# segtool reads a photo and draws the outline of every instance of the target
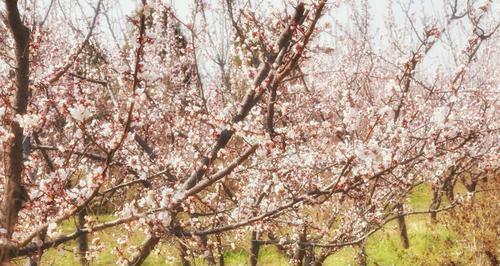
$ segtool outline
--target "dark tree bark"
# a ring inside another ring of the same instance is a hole
[[[454,188],[456,183],[457,177],[456,179],[457,166],[453,166],[450,169],[450,171],[449,175],[447,175],[443,183],[443,189],[450,203],[454,201]]]
[[[468,192],[474,192],[476,189],[477,184],[479,180],[478,176],[475,175],[471,177],[471,183],[467,182],[464,175],[461,175],[461,180],[463,184],[466,188]]]
[[[305,251],[306,253],[303,261],[303,265],[306,266],[313,265],[315,260],[314,247],[310,245],[306,247]]]
[[[356,258],[356,262],[358,266],[366,266],[367,264],[367,256],[365,247],[365,243],[362,243],[359,247]]]
[[[446,175],[442,181],[442,185],[437,186],[433,187],[433,195],[430,207],[431,212],[430,213],[431,223],[437,223],[437,211],[432,211],[439,208],[442,202],[443,193],[447,198],[450,203],[454,201],[454,187],[456,183],[456,175],[457,167],[453,166],[448,169],[450,172]]]
[[[303,265],[304,260],[306,253],[306,248],[303,243],[307,242],[307,226],[304,226],[302,231],[299,237],[299,243],[296,248],[294,254],[292,261],[294,266],[298,266]]]
[[[224,249],[222,245],[222,239],[221,235],[218,234],[216,237],[218,242],[217,251],[218,249],[218,256],[219,266],[223,266],[225,265],[224,256]]]
[[[81,266],[85,266],[89,265],[89,261],[86,258],[86,254],[88,251],[88,246],[89,248],[88,241],[88,234],[82,234],[78,239],[78,246],[79,254],[80,258],[79,258]],[[84,207],[78,214],[78,229],[85,228],[85,217],[87,213],[86,209]]]
[[[318,266],[322,266],[324,262],[330,253],[328,252],[320,252],[319,254],[315,256],[314,261],[311,265]]]
[[[437,186],[433,188],[433,193],[431,202],[430,207],[430,214],[431,222],[433,223],[437,223],[437,213],[436,211],[432,211],[438,209],[441,204],[441,197],[442,197],[440,188]]]
[[[401,242],[404,249],[408,249],[410,245],[407,230],[407,228],[404,215],[397,217],[397,219],[398,225]],[[399,204],[397,204],[395,208],[399,213],[403,213],[404,211],[403,206],[400,202]]]
[[[147,257],[148,257],[160,240],[160,237],[154,236],[149,236],[142,245],[141,249],[138,255],[130,261],[129,265],[131,266],[135,266],[142,265]]]
[[[29,258],[26,265],[32,266],[36,266],[41,265],[41,259],[43,254],[43,250],[41,248],[34,252],[33,252],[31,256]],[[38,237],[38,240],[43,243],[45,240],[47,231],[45,230],[43,230]]]
[[[258,241],[260,237],[260,235],[257,231],[253,230],[251,234],[251,238],[250,257],[250,265],[252,266],[256,266],[258,261],[258,257],[260,248],[260,244]]]
[[[7,150],[5,175],[6,177],[5,192],[2,204],[0,227],[6,230],[5,237],[9,242],[12,237],[13,230],[18,218],[18,214],[23,204],[27,199],[27,194],[22,184],[23,162],[23,131],[18,122],[12,121],[10,125],[10,133],[14,136],[7,144]],[[7,16],[7,25],[14,39],[16,64],[15,73],[15,91],[13,107],[17,115],[22,115],[26,113],[29,95],[29,41],[30,31],[23,23],[17,5],[18,0],[9,0],[5,1]],[[0,251],[0,261],[5,263],[9,261],[10,249],[4,246]]]

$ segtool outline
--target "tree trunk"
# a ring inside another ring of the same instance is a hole
[[[219,266],[223,266],[225,265],[224,256],[224,249],[222,245],[222,239],[220,235],[219,234],[216,236],[218,243],[217,249],[218,251],[218,256]]]
[[[359,247],[357,256],[356,257],[356,262],[358,266],[366,266],[367,264],[367,256],[365,248],[365,243],[362,243]]]
[[[301,233],[299,238],[299,242],[294,253],[293,259],[292,260],[292,264],[295,266],[299,266],[303,264],[304,258],[306,254],[306,250],[304,244],[301,243],[308,241],[307,240],[307,228],[305,225],[303,228],[303,232]]]
[[[40,256],[38,254],[34,254],[36,255],[30,256],[25,265],[28,266],[36,266],[40,265]]]
[[[208,244],[208,240],[207,236],[203,235],[205,236],[201,236],[201,244],[202,246],[205,250],[205,260],[206,260],[208,265],[210,266],[214,266],[216,265],[216,261],[212,251],[212,249]]]
[[[443,183],[443,189],[448,199],[449,203],[452,203],[454,200],[454,187],[456,183],[456,173],[457,167],[453,166],[451,168],[450,166],[450,171],[449,175],[446,176],[446,178]]]
[[[251,235],[251,239],[250,258],[250,265],[252,266],[256,266],[258,261],[258,257],[260,248],[260,243],[258,243],[259,238],[260,234],[257,231],[253,230]]]
[[[476,189],[477,184],[479,180],[478,176],[475,175],[471,177],[471,181],[469,184],[466,180],[464,175],[461,175],[461,180],[463,184],[466,188],[468,192],[474,192]]]
[[[306,253],[305,258],[304,256],[303,266],[307,266],[312,265],[314,264],[315,254],[314,255],[314,250],[313,246],[309,245],[310,246],[307,246],[305,251]]]
[[[82,234],[78,239],[79,258],[81,266],[85,266],[89,265],[89,261],[87,260],[86,255],[88,251],[88,234]],[[78,229],[86,228],[85,227],[85,217],[87,213],[86,209],[84,207],[78,214]]]
[[[329,253],[327,252],[322,252],[316,256],[315,257],[313,263],[311,265],[317,266],[321,266],[325,263],[324,262],[329,255]]]
[[[146,259],[150,254],[158,243],[160,239],[160,237],[154,236],[149,236],[143,244],[139,253],[135,258],[133,258],[129,264],[131,266],[135,266],[142,265]]]
[[[18,214],[23,204],[27,199],[27,194],[22,184],[23,162],[23,130],[17,121],[13,120],[10,126],[10,133],[14,136],[7,142],[7,155],[4,163],[6,180],[0,220],[0,226],[4,231],[2,238],[6,238],[8,245],[10,243],[16,222],[17,224]],[[17,0],[5,1],[6,9],[7,25],[14,38],[16,63],[15,74],[15,91],[14,102],[12,103],[15,114],[22,115],[26,113],[29,95],[29,30],[22,22],[17,5]],[[12,250],[5,245],[0,251],[0,263],[7,263],[10,259]]]
[[[430,214],[431,222],[433,223],[437,223],[437,213],[436,211],[432,211],[438,209],[441,204],[441,192],[439,187],[435,187],[434,189],[433,187],[433,195],[432,200],[430,206]]]
[[[410,244],[409,245],[409,240],[408,236],[406,223],[405,220],[405,216],[399,216],[397,219],[399,230],[400,237],[402,245],[404,249],[408,249]],[[403,205],[400,203],[398,204],[397,204],[395,208],[399,213],[403,213],[404,211]]]
[[[455,184],[456,186],[456,180],[458,179],[449,179],[445,184],[445,186],[444,186],[447,198],[450,204],[454,202],[455,199],[454,194],[455,196],[454,190]]]

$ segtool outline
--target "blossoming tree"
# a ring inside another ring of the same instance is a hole
[[[38,5],[36,1],[22,4],[17,1],[5,1],[1,41],[0,142],[2,163],[1,262],[29,256],[31,264],[39,264],[44,251],[78,239],[80,262],[86,264],[104,248],[94,233],[118,226],[126,231],[113,250],[119,264],[140,265],[163,240],[178,248],[184,266],[195,256],[204,257],[209,264],[224,264],[223,252],[238,235],[251,234],[251,264],[256,265],[260,246],[274,244],[296,265],[319,264],[343,246],[358,245],[387,222],[398,219],[404,240],[404,216],[420,212],[405,209],[404,203],[413,188],[425,182],[434,185],[434,203],[426,213],[434,214],[460,204],[460,197],[453,196],[453,186],[459,179],[474,191],[474,182],[498,170],[498,70],[495,66],[498,19],[492,16],[490,2],[466,4],[463,12],[455,0],[442,23],[423,23],[398,27],[395,16],[388,16],[390,48],[375,49],[366,0],[360,6],[322,0],[285,4],[287,11],[249,8],[253,2],[215,1],[212,6],[197,0],[188,24],[164,1],[141,1],[137,12],[123,20],[128,26],[123,38],[117,38],[109,19],[110,2],[97,0],[90,15],[83,12],[78,23],[67,16],[74,8]],[[452,54],[459,41],[450,36],[454,27],[465,29],[469,38],[454,58],[457,67],[453,71],[430,73],[425,66],[430,53],[441,43],[449,44]],[[354,30],[331,31],[326,17],[347,6],[353,10]],[[148,236],[139,247],[127,245],[127,238],[140,230]],[[60,224],[73,219],[77,221],[74,232],[62,233]],[[214,29],[212,14],[228,24],[220,29]],[[115,218],[102,223],[97,212],[111,213]],[[443,190],[450,199],[450,206],[439,206]],[[397,38],[410,28],[414,38]],[[112,33],[102,31],[104,20]],[[478,173],[469,181],[471,171]]]

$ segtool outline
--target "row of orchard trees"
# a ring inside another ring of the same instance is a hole
[[[489,1],[444,1],[446,8],[439,17],[417,17],[407,2],[402,1],[399,16],[391,6],[385,19],[386,29],[375,35],[368,1],[348,2],[319,0],[302,2],[288,1],[276,8],[252,1],[193,1],[188,18],[180,18],[165,1],[142,0],[136,12],[119,20],[126,28],[123,39],[112,25],[112,2],[97,0],[89,16],[77,1],[3,1],[0,43],[0,137],[2,189],[0,224],[2,263],[28,256],[32,265],[38,265],[45,251],[77,239],[82,265],[104,251],[95,233],[119,227],[130,233],[116,240],[122,243],[139,230],[148,236],[140,247],[118,245],[114,250],[118,264],[140,265],[163,240],[178,248],[183,265],[189,265],[194,257],[204,257],[209,264],[224,264],[223,254],[237,237],[250,235],[251,265],[256,265],[261,245],[276,245],[293,265],[318,265],[344,246],[362,245],[366,238],[391,220],[399,220],[403,244],[407,246],[404,217],[416,213],[430,213],[432,217],[461,203],[462,197],[452,192],[457,182],[473,193],[479,181],[498,173],[498,97],[499,19],[492,14],[499,7]],[[432,206],[422,212],[406,209],[404,203],[412,189],[424,183],[433,187]],[[73,233],[61,233],[61,223],[74,219],[78,223]],[[95,218],[100,211],[112,212],[114,220],[102,223]],[[80,5],[79,21],[71,16]],[[450,205],[440,204],[447,195]]]

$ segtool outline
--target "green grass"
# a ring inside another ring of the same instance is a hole
[[[465,250],[456,239],[456,234],[443,226],[430,224],[428,215],[407,216],[407,223],[410,240],[410,248],[406,250],[402,249],[399,237],[397,233],[397,224],[393,221],[368,239],[366,245],[366,251],[369,265],[443,265],[451,261],[459,265],[464,265],[461,260],[461,255]],[[102,232],[98,232],[94,235],[100,238],[105,245],[105,249],[96,260],[92,261],[92,265],[115,265],[116,259],[111,251],[117,244],[115,239],[127,233],[124,229],[112,229]],[[77,246],[74,241],[61,248],[48,250],[43,257],[43,265],[78,265],[78,260],[71,251]],[[171,265],[179,265],[178,252],[168,243],[162,243],[158,251],[151,254],[144,264],[152,266]],[[245,246],[249,241],[244,239],[237,243],[237,249],[226,251],[224,256],[226,265],[248,265],[249,256]],[[427,186],[420,186],[414,190],[407,203],[414,210],[427,210],[430,202],[431,189]],[[259,255],[259,265],[288,265],[287,259],[273,246],[266,246],[261,248]],[[356,251],[355,247],[346,247],[326,259],[325,265],[355,265],[355,259]],[[143,240],[145,236],[142,232],[136,232],[130,238],[131,245],[139,245]],[[75,227],[75,222],[67,222],[61,226],[65,233],[73,231]],[[99,222],[111,220],[113,216],[100,216]],[[206,265],[199,257],[196,261],[196,265]]]
[[[260,249],[259,256],[259,265],[287,265],[288,263],[287,258],[280,254],[276,247],[272,246],[265,246]],[[249,260],[249,253],[245,250],[226,252],[224,256],[226,265],[247,265]]]
[[[327,265],[331,266],[336,265],[355,265],[355,261],[356,251],[353,247],[345,247],[335,254],[330,256],[326,259],[324,264]]]
[[[406,250],[401,248],[401,244],[397,231],[397,226],[394,222],[389,224],[382,230],[373,235],[368,241],[367,246],[367,253],[368,259],[371,265],[376,265],[375,263],[382,265],[442,265],[449,261],[450,258],[455,261],[459,259],[458,256],[453,256],[456,252],[456,237],[442,225],[430,225],[427,216],[414,216],[407,219],[408,230],[410,242],[410,248]],[[443,254],[451,255],[451,257],[443,256]]]

